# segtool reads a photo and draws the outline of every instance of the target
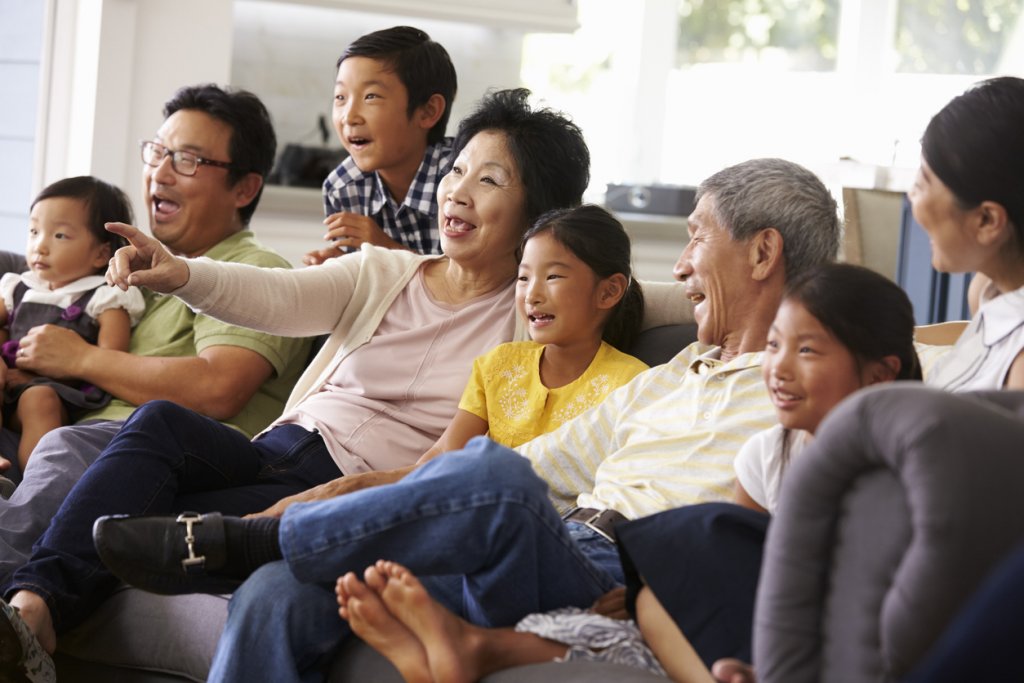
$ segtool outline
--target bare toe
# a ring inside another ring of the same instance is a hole
[[[473,627],[435,601],[414,574],[403,566],[395,562],[385,562],[380,568],[387,576],[387,583],[380,595],[389,612],[415,635],[425,649],[432,676],[435,681],[456,682],[478,680],[480,668],[470,652],[467,635]]]
[[[390,613],[377,593],[350,572],[339,580],[340,594],[344,593],[347,598],[345,604],[339,611],[359,637],[389,660],[399,671],[408,683],[433,683],[429,668],[425,650],[415,635]]]

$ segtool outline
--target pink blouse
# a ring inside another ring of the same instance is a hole
[[[438,438],[456,413],[458,401],[469,378],[474,358],[513,338],[515,317],[514,286],[510,285],[454,307],[434,300],[425,285],[422,266],[386,313],[372,339],[343,360],[323,388],[276,421],[274,425],[295,424],[320,432],[339,469],[346,475],[371,470],[391,469],[413,464]]]

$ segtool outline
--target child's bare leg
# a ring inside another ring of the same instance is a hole
[[[671,679],[677,683],[714,683],[712,676],[688,640],[649,588],[644,586],[638,594],[636,604],[637,624],[645,640]]]
[[[46,433],[68,423],[68,415],[63,403],[54,389],[45,385],[36,385],[25,390],[19,398],[14,422],[21,432],[21,437],[18,450],[18,458],[21,469],[24,471],[32,452],[39,441]]]
[[[336,590],[340,616],[348,622],[354,631],[361,639],[383,655],[396,667],[407,683],[435,683],[429,669],[425,650],[415,635],[388,612],[379,595],[384,583],[383,577],[379,573],[367,571],[367,583],[376,584],[373,588],[360,581],[352,571],[337,579]]]
[[[380,561],[373,568],[387,579],[381,594],[385,607],[417,637],[424,647],[434,681],[449,683],[473,683],[489,673],[521,665],[551,661],[564,655],[568,649],[566,645],[545,639],[534,634],[517,632],[509,628],[489,629],[475,626],[456,616],[434,600],[411,572],[397,563]]]

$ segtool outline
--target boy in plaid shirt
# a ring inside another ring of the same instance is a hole
[[[305,255],[304,262],[309,266],[358,248],[365,242],[389,248],[402,248],[424,253],[439,253],[436,188],[451,154],[451,139],[444,136],[457,86],[455,69],[446,50],[418,28],[399,26],[367,34],[350,44],[339,59],[332,119],[342,145],[350,155],[326,179],[323,190],[327,231],[325,237],[332,245]]]

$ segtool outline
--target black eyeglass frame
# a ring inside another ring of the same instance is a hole
[[[190,177],[195,175],[200,165],[205,165],[233,170],[243,170],[229,162],[208,159],[186,150],[174,150],[154,140],[139,140],[142,162],[151,167],[158,167],[165,157],[170,156],[172,169],[181,176]],[[181,159],[189,157],[194,158],[196,166],[191,173],[184,173],[179,169],[178,164]],[[146,160],[147,148],[160,149],[164,152],[154,164]]]

